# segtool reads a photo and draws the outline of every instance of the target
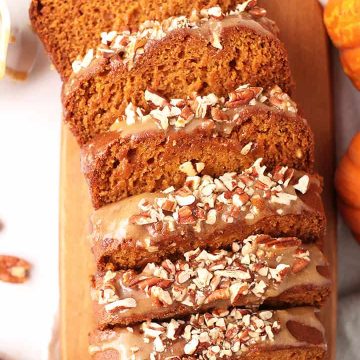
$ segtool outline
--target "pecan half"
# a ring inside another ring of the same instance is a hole
[[[30,263],[20,258],[14,256],[4,255],[0,255],[0,280],[11,283],[24,283],[28,279],[29,275],[29,271],[31,267]]]
[[[309,344],[318,345],[324,343],[324,338],[323,333],[319,330],[315,328],[301,323],[293,320],[289,320],[286,324],[286,327],[293,337],[301,342],[305,342]]]
[[[330,268],[328,265],[318,265],[317,267],[316,265],[316,269],[318,273],[324,277],[329,278],[331,277]]]

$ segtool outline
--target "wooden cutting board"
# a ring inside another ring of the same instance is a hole
[[[314,130],[316,139],[317,169],[325,180],[324,200],[328,221],[327,236],[325,240],[325,252],[331,262],[334,287],[332,295],[322,312],[322,317],[326,328],[329,347],[330,359],[335,359],[336,313],[336,219],[333,186],[334,161],[335,155],[334,130],[331,111],[331,93],[329,75],[329,63],[328,42],[322,20],[322,10],[317,0],[264,0],[260,2],[268,9],[270,17],[276,20],[281,30],[281,36],[289,52],[291,66],[297,86],[295,97]],[[62,130],[60,201],[60,275],[61,297],[61,319],[60,326],[62,360],[84,360],[89,359],[87,352],[88,334],[92,326],[92,313],[89,292],[89,277],[93,268],[93,261],[87,240],[88,218],[91,211],[90,202],[85,182],[80,172],[79,157],[79,148],[69,132],[64,126]]]

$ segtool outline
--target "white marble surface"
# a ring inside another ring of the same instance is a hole
[[[30,281],[23,285],[11,285],[0,282],[0,359],[39,360],[48,359],[48,347],[58,306],[58,216],[60,125],[61,110],[60,101],[60,81],[58,75],[50,69],[48,61],[40,46],[36,63],[26,82],[16,82],[8,78],[0,82],[0,217],[6,226],[0,234],[0,254],[11,254],[24,257],[34,265]],[[339,360],[351,360],[360,359],[360,343],[357,335],[360,330],[360,260],[360,248],[340,220],[339,227],[339,280],[340,308],[338,340]],[[338,63],[336,51],[333,51],[334,67],[333,72],[338,155],[342,154],[354,133],[360,130],[360,93],[354,90],[349,81],[343,74]],[[9,1],[13,24],[29,33],[27,14],[28,0]],[[24,64],[20,57],[16,58],[16,54],[12,54],[14,63]]]
[[[41,52],[27,81],[19,82],[6,78],[0,82],[0,218],[4,224],[4,229],[0,233],[0,254],[9,254],[23,257],[33,264],[30,282],[23,285],[14,285],[0,282],[0,358],[5,360],[9,359],[20,360],[39,360],[48,359],[48,345],[52,334],[53,320],[58,308],[58,202],[60,131],[61,108],[60,103],[60,80],[55,71],[50,71],[48,58]],[[27,16],[28,1],[15,0],[10,2],[13,25],[28,35],[30,34]],[[19,54],[11,49],[11,65],[17,67],[21,64],[28,67],[31,62],[24,61],[24,57],[31,58],[31,52]]]

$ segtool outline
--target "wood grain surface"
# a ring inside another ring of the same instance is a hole
[[[334,129],[332,121],[331,104],[331,91],[329,73],[329,65],[328,42],[322,20],[322,10],[317,0],[263,0],[259,2],[266,7],[270,17],[276,20],[281,30],[281,37],[288,49],[291,66],[296,84],[295,98],[314,131],[316,139],[317,170],[324,176],[325,191],[323,196],[328,220],[327,233],[324,250],[331,263],[334,286],[332,295],[323,310],[321,315],[327,331],[329,358],[335,360],[336,314],[336,217],[333,187],[333,179],[335,155]],[[75,141],[67,129],[62,128],[60,207],[60,265],[61,311],[60,331],[61,341],[61,360],[89,360],[87,352],[88,334],[92,327],[92,313],[89,292],[89,278],[93,268],[93,261],[87,238],[88,230],[88,220],[91,209],[90,202],[85,182],[80,172],[79,149]]]

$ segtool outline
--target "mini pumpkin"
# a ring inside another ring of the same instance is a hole
[[[335,184],[339,198],[339,209],[345,221],[352,231],[357,240],[360,242],[360,188],[359,184],[360,178],[360,132],[358,132],[353,139],[347,151],[341,160],[338,166],[335,177]]]
[[[360,0],[329,0],[325,8],[324,19],[328,33],[334,44],[340,50],[340,58],[345,72],[353,82],[356,88],[360,90]]]

